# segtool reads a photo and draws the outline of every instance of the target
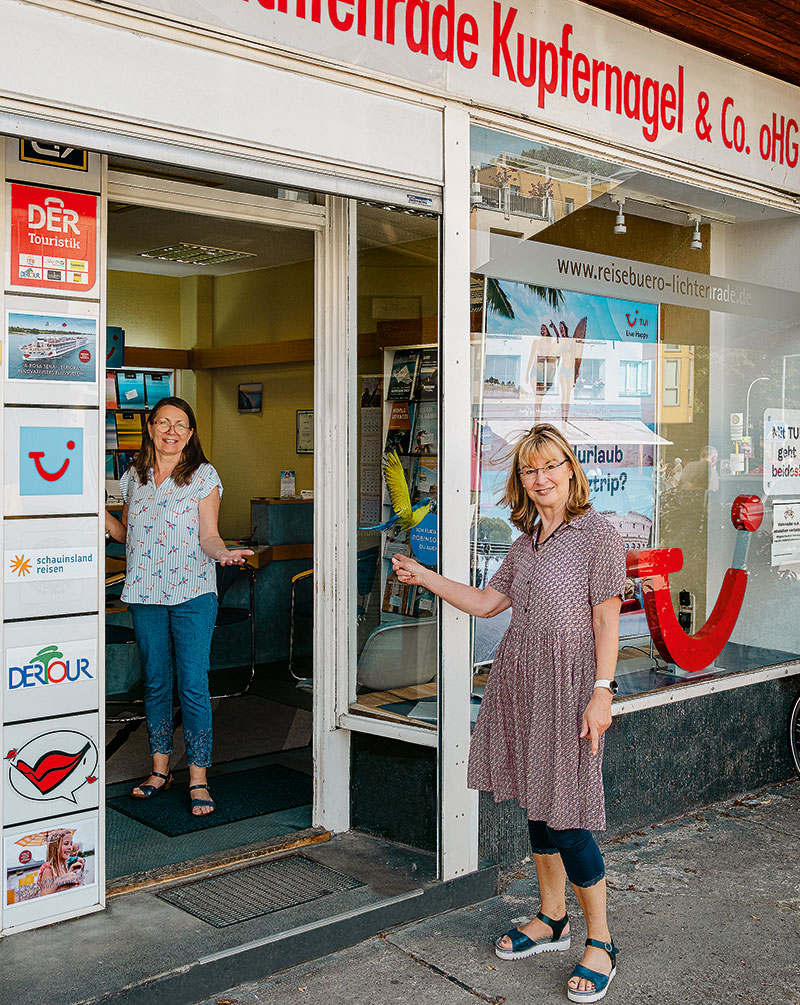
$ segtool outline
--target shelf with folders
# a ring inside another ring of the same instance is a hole
[[[119,479],[127,468],[132,464],[141,445],[143,425],[147,415],[158,401],[175,393],[175,370],[160,368],[122,368],[106,370],[106,399],[105,470],[107,502],[119,501]]]
[[[380,399],[380,430],[374,446],[376,467],[380,463],[380,473],[373,481],[372,489],[376,492],[374,512],[380,522],[381,536],[378,590],[382,622],[433,617],[436,612],[436,599],[423,588],[401,584],[391,570],[391,556],[397,552],[425,560],[415,552],[413,540],[419,533],[418,527],[430,512],[436,512],[438,489],[438,352],[436,347],[401,348],[384,350],[384,369]]]

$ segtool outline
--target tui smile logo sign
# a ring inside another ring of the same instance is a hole
[[[71,427],[24,427],[20,427],[20,496],[62,495],[79,495],[83,493],[83,429]]]

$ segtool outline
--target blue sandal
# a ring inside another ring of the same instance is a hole
[[[536,954],[552,951],[563,951],[569,949],[571,944],[571,937],[569,933],[561,935],[569,920],[566,913],[562,919],[556,921],[538,912],[536,918],[552,928],[553,934],[551,938],[532,940],[517,928],[508,931],[495,942],[495,953],[502,960],[514,960],[526,958]],[[500,946],[500,942],[505,935],[511,940],[512,948],[508,949]]]
[[[201,817],[211,815],[215,808],[215,803],[212,798],[206,799],[199,799],[190,796],[190,808],[193,816]],[[189,786],[190,793],[196,789],[204,789],[210,793],[210,789],[207,783],[202,783]],[[207,806],[212,807],[208,814],[195,814],[193,810],[197,807],[204,807]]]
[[[580,1003],[594,1003],[605,997],[608,987],[616,974],[616,959],[619,949],[613,944],[613,940],[608,943],[593,939],[587,938],[584,945],[604,949],[612,960],[612,968],[610,974],[606,975],[592,970],[580,964],[575,967],[569,978],[578,977],[592,982],[595,986],[595,990],[585,991],[574,990],[567,985],[567,997],[571,1002]]]
[[[130,793],[133,798],[148,799],[158,794],[159,792],[168,790],[171,786],[173,781],[173,775],[170,770],[166,775],[156,771],[152,771],[149,777],[157,777],[165,780],[162,786],[149,785],[144,783],[134,787],[139,789],[141,794],[137,794],[134,790]]]

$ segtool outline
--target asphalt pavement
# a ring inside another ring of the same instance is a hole
[[[800,1005],[800,781],[796,780],[733,799],[602,843],[607,869],[611,931],[619,948],[618,973],[605,1000],[636,1005],[774,1005],[779,1002]],[[477,1005],[561,1005],[566,1002],[565,985],[570,970],[580,959],[586,929],[571,890],[568,901],[573,937],[571,950],[508,963],[494,957],[492,939],[538,910],[532,864],[527,862],[503,876],[503,894],[484,902],[390,930],[355,947],[208,998],[198,1005]]]

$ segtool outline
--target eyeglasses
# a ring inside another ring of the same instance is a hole
[[[163,432],[173,429],[178,435],[183,435],[189,431],[190,426],[180,420],[174,423],[172,423],[165,418],[153,420],[151,424]]]
[[[521,480],[526,481],[535,480],[539,474],[543,474],[548,477],[560,467],[568,461],[568,457],[560,462],[550,464],[543,467],[536,468],[528,467],[518,471]]]

